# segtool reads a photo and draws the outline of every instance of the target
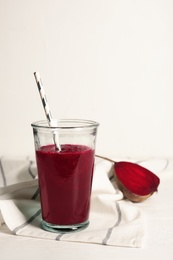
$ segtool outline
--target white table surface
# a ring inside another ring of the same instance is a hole
[[[135,204],[135,206],[140,208],[142,210],[146,220],[146,234],[144,243],[142,248],[131,248],[107,246],[100,245],[58,241],[22,237],[11,234],[5,224],[2,224],[0,231],[0,259],[4,260],[9,259],[18,260],[22,259],[26,260],[35,259],[47,260],[62,259],[80,259],[84,260],[91,259],[132,259],[143,260],[149,259],[166,260],[173,259],[173,159],[171,159],[169,163],[171,166],[168,172],[164,172],[159,175],[161,181],[158,193],[156,193],[151,197],[142,203]]]

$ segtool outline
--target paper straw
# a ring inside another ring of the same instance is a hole
[[[35,79],[37,84],[40,95],[42,102],[43,106],[46,116],[49,126],[54,126],[52,117],[51,113],[47,100],[46,96],[42,82],[39,72],[34,72]],[[58,141],[58,137],[56,132],[53,133],[53,138],[55,145],[56,149],[59,149],[57,150],[61,151],[61,149],[60,145]]]

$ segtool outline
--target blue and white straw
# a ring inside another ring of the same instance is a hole
[[[51,113],[47,100],[46,96],[42,82],[39,72],[34,72],[35,79],[37,84],[40,95],[42,102],[43,106],[46,116],[49,126],[54,126],[52,117]],[[58,140],[57,132],[54,132],[53,135],[53,139],[57,150],[61,151],[61,148],[59,143]]]

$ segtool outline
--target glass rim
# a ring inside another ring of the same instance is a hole
[[[33,122],[31,125],[33,128],[50,129],[83,129],[97,127],[99,126],[99,123],[95,121],[83,119],[62,119],[56,120],[58,119],[52,119],[52,125],[49,125],[48,121],[46,120],[41,120]]]

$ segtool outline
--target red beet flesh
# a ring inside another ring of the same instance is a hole
[[[129,162],[125,162],[121,161],[122,162],[118,162],[114,163],[114,169],[117,176],[121,182],[127,189],[133,193],[138,195],[143,196],[147,195],[156,191],[160,182],[160,179],[153,173],[147,169],[137,164]]]

